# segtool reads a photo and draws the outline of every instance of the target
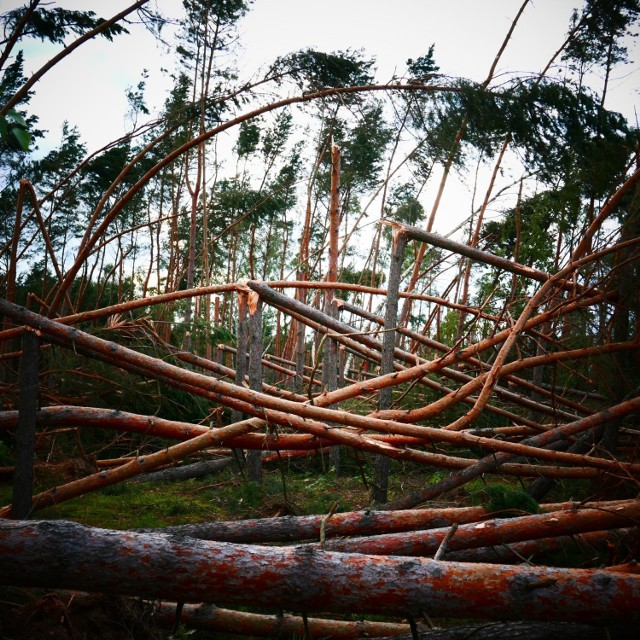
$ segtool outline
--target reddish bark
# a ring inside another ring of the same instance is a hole
[[[305,637],[305,622],[302,617],[286,614],[270,616],[224,609],[210,605],[185,605],[180,612],[180,621],[188,627],[204,630],[231,633],[236,635],[263,636],[272,638],[297,637]],[[307,628],[312,638],[331,638],[331,640],[356,640],[360,638],[394,636],[410,632],[410,627],[406,624],[380,622],[331,620],[316,618],[307,618]],[[176,618],[176,605],[167,603],[157,603],[153,617],[168,625],[172,625]]]
[[[217,521],[174,526],[145,530],[151,532],[192,537],[201,539],[241,543],[261,543],[290,542],[319,539],[323,520],[325,520],[324,531],[326,538],[341,536],[360,536],[448,527],[455,523],[461,524],[478,522],[492,516],[483,506],[456,508],[438,508],[398,511],[379,511],[371,510],[337,513],[327,520],[324,515],[290,516],[232,521]],[[541,511],[548,512],[578,507],[577,503],[540,504]],[[598,503],[588,503],[590,508],[613,509],[620,503],[602,502]]]
[[[632,526],[640,517],[640,501],[612,503],[608,509],[599,509],[580,508],[512,518],[488,520],[480,523],[472,523],[459,526],[452,538],[448,541],[447,550],[451,552],[459,550],[530,540]],[[417,531],[366,537],[333,540],[325,543],[324,548],[328,550],[369,554],[410,555],[434,555],[449,530],[449,527],[427,531]]]
[[[213,602],[219,605],[245,605],[288,610],[387,614],[399,616],[428,614],[436,616],[509,620],[547,620],[607,623],[622,620],[634,625],[640,623],[640,575],[597,570],[443,562],[413,557],[370,556],[313,550],[307,547],[290,548],[238,545],[139,533],[111,531],[60,521],[27,522],[5,521],[0,523],[0,584],[15,586],[61,588],[134,595],[145,598],[189,602]]]
[[[177,387],[240,411],[331,440],[335,442],[400,459],[410,460],[445,468],[465,468],[472,464],[469,460],[409,449],[396,448],[343,429],[332,429],[317,420],[346,424],[365,429],[371,429],[423,438],[427,441],[437,441],[443,438],[459,444],[485,446],[490,449],[506,447],[515,444],[474,437],[469,442],[464,434],[457,434],[437,429],[373,419],[355,414],[323,408],[337,392],[325,394],[314,400],[314,405],[297,403],[250,390],[179,368],[40,316],[16,305],[0,300],[0,310],[24,323],[39,329],[52,341],[139,374],[150,376]],[[555,477],[594,477],[590,469],[546,469],[512,465],[503,467],[504,472],[526,474],[538,473]],[[517,448],[518,455],[526,455],[535,451]],[[596,421],[604,419],[602,414],[588,418]],[[410,370],[391,374],[398,377]]]

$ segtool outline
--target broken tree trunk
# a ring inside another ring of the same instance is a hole
[[[307,547],[289,548],[251,546],[93,528],[65,521],[0,521],[0,584],[27,587],[63,588],[186,602],[211,602],[221,605],[243,605],[308,612],[316,611],[384,614],[399,616],[417,615],[508,620],[546,620],[604,624],[624,620],[630,624],[640,623],[640,576],[612,571],[442,562],[412,557],[369,556],[312,550]]]
[[[33,465],[38,395],[38,386],[40,347],[40,340],[35,331],[26,331],[22,337],[22,354],[20,359],[19,380],[20,387],[19,402],[19,412],[16,436],[16,468],[14,476],[12,504],[12,511],[15,518],[26,518],[30,514],[32,506],[33,480]]]
[[[337,282],[338,268],[338,247],[340,223],[340,173],[341,157],[340,148],[332,142],[331,149],[331,174],[330,193],[328,265],[326,281],[332,283]],[[323,383],[323,392],[332,392],[338,389],[338,348],[336,340],[326,335],[324,336],[322,377]],[[335,302],[333,289],[326,289],[324,296],[324,313],[330,317],[336,319],[338,314]],[[341,451],[339,446],[332,446],[330,457],[335,476],[339,476],[340,470]]]
[[[114,469],[103,470],[91,475],[41,493],[33,497],[32,509],[43,508],[83,494],[92,491],[121,482],[185,457],[209,447],[224,443],[225,437],[247,433],[254,425],[255,419],[236,423],[220,429],[206,432],[196,437],[168,448],[140,458],[136,458]],[[7,518],[12,516],[12,506],[6,506],[0,510],[0,518]]]
[[[223,470],[233,462],[233,457],[222,458],[224,459],[210,460],[206,460],[171,468],[166,469],[136,477],[132,482],[176,482],[185,480],[205,477],[219,472]]]
[[[390,504],[388,508],[397,509],[413,508],[427,500],[435,498],[447,492],[464,484],[470,480],[494,469],[508,461],[513,459],[514,455],[504,452],[492,454],[464,469],[454,473],[424,490],[414,493]],[[553,429],[525,440],[521,444],[542,447],[548,446],[561,439],[570,437],[600,426],[611,420],[625,416],[640,410],[640,396],[611,407],[604,411]]]
[[[248,295],[249,325],[249,386],[251,390],[262,392],[262,304],[260,298],[255,292],[251,291]],[[262,473],[261,451],[253,449],[247,452],[246,457],[247,479],[251,482],[261,483]]]
[[[386,331],[383,337],[381,365],[381,374],[385,375],[394,372],[394,358],[396,346],[396,335],[395,328],[397,321],[399,288],[402,276],[402,264],[408,236],[394,228],[392,250],[389,273],[385,317],[385,325]],[[371,497],[374,504],[385,504],[388,499],[388,490],[391,459],[387,456],[378,455],[375,461]],[[379,392],[379,411],[387,410],[392,408],[392,387],[386,387]]]

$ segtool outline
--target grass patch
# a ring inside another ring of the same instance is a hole
[[[532,514],[538,512],[539,508],[537,501],[524,491],[521,486],[497,482],[493,483],[488,483],[479,480],[470,482],[466,486],[471,504],[484,506],[488,512],[511,512],[519,516],[522,512]]]

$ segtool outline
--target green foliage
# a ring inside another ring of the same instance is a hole
[[[360,51],[339,51],[332,53],[327,53],[308,48],[279,58],[273,63],[271,71],[275,76],[292,78],[304,91],[315,91],[325,88],[355,86],[360,86],[371,84],[373,80],[371,70],[374,61],[370,59],[365,59]]]
[[[435,45],[432,44],[426,54],[422,55],[415,59],[408,59],[406,63],[409,76],[413,80],[422,81],[429,76],[437,72],[439,68],[435,61],[434,53]]]
[[[22,163],[26,152],[31,151],[31,145],[34,140],[43,136],[43,132],[34,128],[39,118],[30,115],[16,106],[0,117],[0,166],[10,164],[13,157],[17,157]],[[18,51],[13,61],[4,67],[0,79],[0,106],[5,105],[27,80],[23,73],[24,61],[23,51]],[[33,95],[29,93],[18,103],[25,106]]]
[[[14,109],[9,109],[6,116],[0,116],[0,136],[8,146],[20,149],[24,151],[28,151],[31,140],[31,136],[27,129],[27,123],[24,117]]]
[[[450,310],[445,316],[440,325],[440,342],[441,342],[449,346],[453,346],[457,339],[459,322],[460,320],[460,312],[456,310]]]
[[[538,512],[539,508],[537,501],[518,486],[496,483],[486,484],[480,481],[468,483],[467,488],[471,500],[473,504],[483,505],[489,512],[493,513],[507,511],[523,512],[532,514]]]
[[[256,151],[260,140],[261,131],[259,125],[253,121],[245,121],[240,124],[235,150],[239,157],[247,156]]]
[[[373,273],[371,269],[367,268],[360,270],[356,269],[354,265],[347,265],[342,270],[340,274],[340,281],[347,283],[371,286]],[[373,287],[379,287],[384,283],[385,275],[383,272],[377,272],[373,278]],[[336,296],[346,301],[352,294],[345,289],[344,291],[336,291]],[[358,295],[355,299],[359,299]]]
[[[20,38],[31,37],[61,45],[65,44],[65,38],[71,33],[80,36],[106,22],[103,18],[96,17],[95,11],[80,11],[65,9],[58,7],[49,8],[41,5],[30,13],[21,32]],[[6,34],[14,31],[29,8],[24,6],[8,12],[0,16],[0,22]],[[100,35],[111,41],[115,35],[128,33],[127,29],[119,24],[112,24],[101,31]]]
[[[419,221],[423,219],[424,215],[424,208],[417,197],[415,182],[397,184],[391,191],[387,200],[386,208],[387,216],[396,221],[413,226],[416,226]]]
[[[4,442],[0,439],[0,466],[8,466],[13,464],[13,457],[10,450]]]
[[[596,64],[609,66],[613,64],[626,61],[628,52],[622,36],[629,35],[638,35],[630,33],[630,29],[637,25],[637,20],[640,13],[640,3],[636,0],[586,0],[582,15],[575,9],[572,19],[571,29],[577,29],[564,51],[562,59],[569,62],[580,70],[583,65]]]

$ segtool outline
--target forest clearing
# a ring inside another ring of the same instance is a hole
[[[33,0],[1,14],[0,99],[0,635],[4,638],[369,638],[635,638],[640,620],[640,165],[637,123],[607,105],[634,60],[640,4],[637,0],[584,0],[566,12],[566,32],[540,70],[514,71],[503,65],[536,8],[528,0],[513,4],[502,42],[492,43],[489,66],[480,79],[453,76],[440,68],[437,44],[415,43],[420,54],[382,80],[366,51],[304,48],[267,61],[251,75],[240,61],[241,25],[263,0],[139,1],[104,19],[85,7]],[[126,133],[101,148],[87,148],[77,127],[65,119],[59,143],[40,127],[31,106],[41,80],[98,40],[114,51],[126,37],[145,34],[167,60],[126,89]],[[156,72],[172,79],[161,103],[147,86]]]

